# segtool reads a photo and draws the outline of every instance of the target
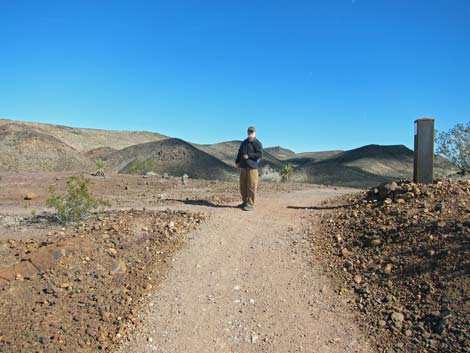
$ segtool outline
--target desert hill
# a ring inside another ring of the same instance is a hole
[[[402,145],[392,145],[388,146],[378,145],[369,145],[346,151],[333,153],[332,157],[320,159],[310,158],[299,158],[295,157],[285,161],[292,164],[297,170],[292,177],[296,180],[313,183],[317,183],[360,187],[377,185],[378,183],[397,179],[411,179],[413,172],[413,151]],[[437,155],[435,158],[434,170],[436,177],[444,176],[456,170],[455,166],[447,160]]]
[[[293,157],[296,153],[290,149],[284,148],[280,146],[277,146],[273,147],[269,147],[265,148],[265,152],[266,151],[276,158],[280,160],[288,159],[289,158]]]
[[[93,165],[92,161],[73,148],[53,136],[34,131],[15,131],[11,126],[5,129],[0,125],[0,171],[68,171],[88,169]]]
[[[196,148],[192,145],[181,139],[170,138],[161,141],[149,142],[128,147],[113,153],[105,158],[105,162],[113,171],[121,173],[140,174],[144,174],[148,172],[154,172],[160,174],[166,173],[170,175],[179,176],[186,174],[191,178],[214,179],[232,179],[238,170],[234,167],[231,167],[225,163],[209,154]]]
[[[115,149],[121,149],[133,145],[153,141],[159,141],[167,138],[167,136],[152,132],[144,131],[121,131],[98,129],[69,127],[67,126],[42,123],[17,121],[5,119],[0,119],[0,127],[10,130],[19,131],[25,131],[36,132],[52,136],[73,148],[79,151],[84,152],[92,150],[101,147],[107,147]]]
[[[318,152],[309,152],[297,153],[286,159],[285,158],[283,162],[298,166],[304,164],[308,162],[317,162],[323,160],[330,159],[345,151],[320,151]]]
[[[86,152],[85,155],[89,158],[95,161],[104,159],[113,153],[117,151],[118,150],[111,147],[98,147],[93,149]]]

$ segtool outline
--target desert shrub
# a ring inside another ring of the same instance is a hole
[[[282,181],[287,182],[289,178],[289,176],[293,173],[294,169],[294,168],[292,165],[288,164],[285,165],[284,165],[280,172],[282,177]]]
[[[131,174],[144,174],[148,172],[156,172],[157,170],[156,161],[152,159],[147,159],[143,161],[139,160],[135,159],[137,160],[134,160],[126,166],[126,171]]]
[[[96,170],[95,174],[96,176],[100,176],[104,177],[105,174],[104,173],[105,162],[102,160],[97,160],[95,166],[96,166]]]
[[[82,175],[78,176],[72,176],[68,179],[64,196],[58,195],[54,187],[50,185],[49,190],[51,196],[46,201],[46,205],[56,209],[56,216],[59,221],[63,223],[76,223],[87,218],[93,210],[110,205],[109,202],[102,199],[96,199],[91,196],[88,189],[88,185],[90,180]]]
[[[458,124],[446,132],[436,132],[435,140],[437,147],[436,152],[447,158],[460,168],[464,172],[470,171],[470,121],[466,124]]]

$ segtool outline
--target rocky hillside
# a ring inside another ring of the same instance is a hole
[[[277,146],[273,147],[269,147],[265,148],[265,151],[269,153],[276,158],[280,160],[283,160],[294,157],[296,154],[295,152],[289,149],[281,147],[282,146]]]
[[[86,170],[92,168],[93,164],[91,160],[75,149],[53,136],[34,131],[11,130],[11,126],[0,126],[0,170],[8,172],[13,171],[59,171]]]
[[[159,141],[168,137],[157,133],[145,131],[119,131],[99,129],[83,128],[70,127],[61,125],[31,122],[16,121],[4,119],[0,119],[0,127],[12,131],[23,131],[36,132],[52,136],[73,148],[79,151],[84,152],[101,147],[107,147],[115,149],[121,149],[133,145],[153,141]]]
[[[412,179],[413,173],[413,151],[402,145],[393,145],[389,146],[375,145],[368,145],[356,149],[340,152],[335,151],[329,152],[330,156],[313,156],[301,158],[296,157],[286,160],[287,163],[293,164],[296,169],[293,179],[306,182],[349,186],[358,187],[369,187],[387,181],[402,179]],[[435,158],[434,170],[436,177],[444,176],[457,170],[453,164],[439,156]]]
[[[186,174],[191,178],[214,179],[220,179],[224,180],[231,179],[236,175],[237,169],[228,165],[220,160],[207,153],[196,148],[192,145],[180,139],[167,139],[162,141],[152,142],[131,146],[115,152],[105,158],[105,162],[111,170],[121,173],[138,174],[144,174],[150,172],[161,174],[166,173],[170,175],[179,176]]]

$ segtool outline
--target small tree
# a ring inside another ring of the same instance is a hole
[[[442,132],[436,133],[435,142],[437,146],[436,152],[446,157],[461,169],[463,173],[470,171],[470,121],[466,124],[457,124],[447,132]]]
[[[294,170],[293,166],[289,164],[285,164],[281,170],[281,173],[282,181],[287,182],[289,178],[290,175]]]
[[[105,164],[103,160],[99,160],[97,161],[96,162],[96,169],[95,176],[99,176],[104,177],[104,170]]]
[[[57,195],[53,186],[48,187],[51,195],[46,201],[46,205],[52,207],[56,210],[56,215],[59,221],[63,223],[76,223],[87,218],[93,209],[104,206],[110,206],[109,202],[102,199],[95,199],[89,194],[88,187],[90,180],[82,175],[78,176],[71,176],[66,184],[66,190],[64,196]]]

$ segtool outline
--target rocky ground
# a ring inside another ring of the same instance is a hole
[[[132,332],[140,331],[142,324],[139,314],[149,295],[154,292],[164,278],[167,268],[177,250],[185,244],[187,236],[203,223],[208,215],[203,212],[184,211],[180,208],[216,208],[224,203],[238,201],[238,189],[235,183],[186,179],[157,176],[131,176],[113,175],[105,178],[88,176],[93,180],[90,189],[93,195],[104,198],[112,205],[102,213],[96,213],[79,225],[62,225],[55,220],[52,210],[44,206],[49,186],[53,185],[59,191],[63,190],[70,173],[9,173],[0,177],[0,318],[0,352],[80,352],[113,351]],[[260,187],[260,194],[277,190],[303,188],[295,185],[265,184]]]
[[[153,211],[131,210],[125,211],[107,212],[96,219],[79,228],[53,232],[42,240],[10,240],[0,242],[1,262],[4,267],[0,269],[0,317],[10,319],[0,320],[0,352],[95,352],[99,350],[110,351],[129,330],[140,325],[136,315],[147,293],[157,286],[166,263],[183,242],[186,235],[205,219],[201,214],[169,211]]]
[[[50,184],[62,191],[70,173],[3,173],[0,182],[0,352],[137,352],[280,352],[469,352],[470,223],[469,210],[470,183],[466,180],[437,182],[431,185],[417,185],[405,182],[386,184],[368,191],[300,184],[261,182],[256,211],[247,213],[234,207],[239,201],[237,183],[150,176],[111,175],[104,178],[91,176],[91,193],[110,202],[112,206],[75,226],[58,224],[45,204]]]
[[[362,193],[349,195],[315,208],[312,212],[308,232],[316,252],[316,260],[321,261],[337,281],[337,292],[349,298],[361,315],[364,329],[375,339],[381,351],[424,352],[470,352],[470,181],[464,180],[451,181],[441,180],[429,185],[420,185],[407,182],[389,183]],[[315,225],[319,225],[323,232],[314,232]]]

